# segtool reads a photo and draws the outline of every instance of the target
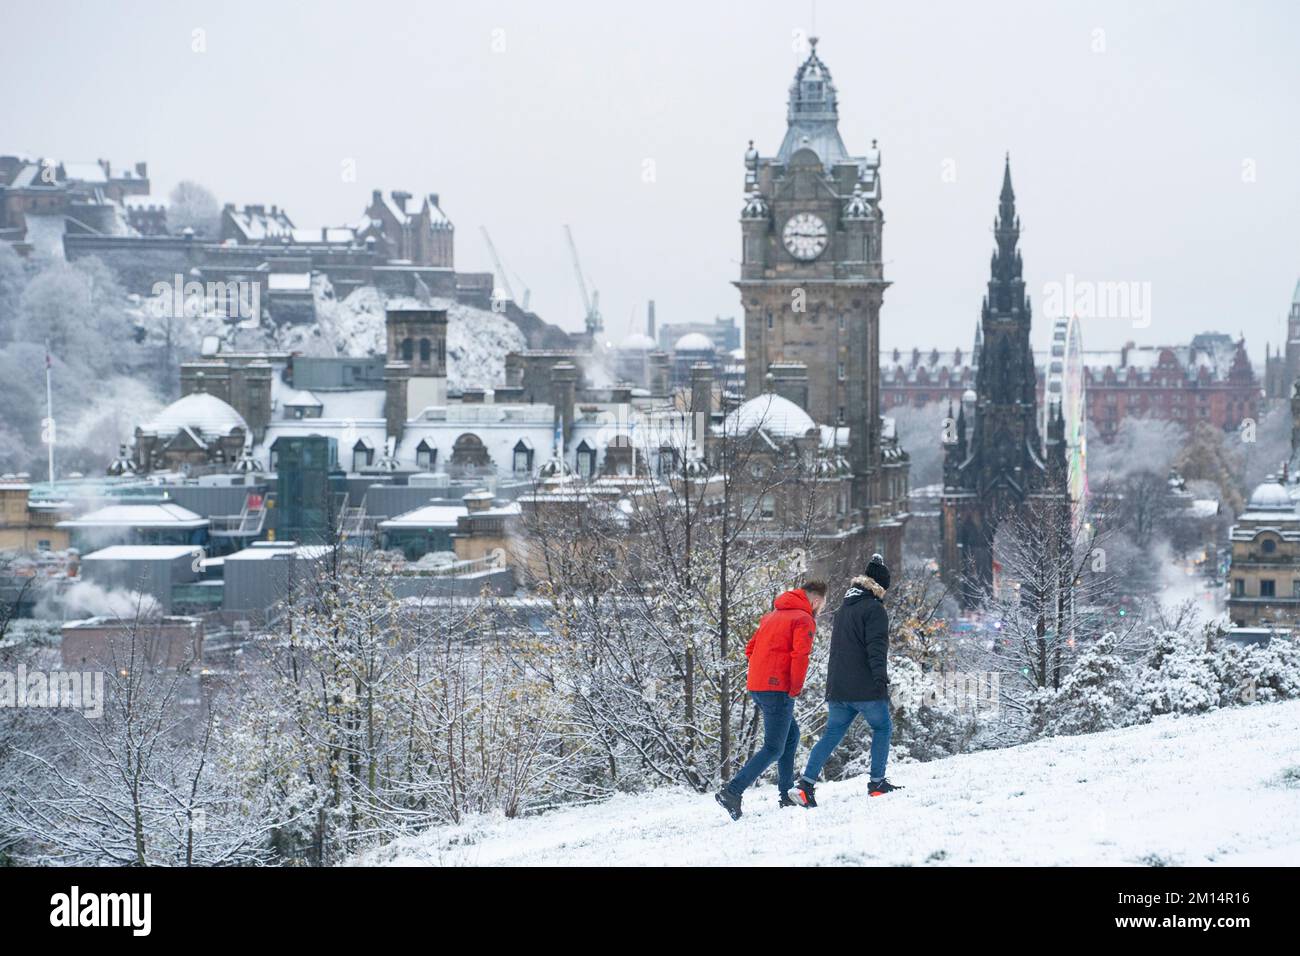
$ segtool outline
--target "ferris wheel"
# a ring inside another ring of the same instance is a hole
[[[1086,388],[1082,354],[1081,330],[1077,319],[1062,317],[1054,323],[1051,348],[1046,371],[1044,400],[1040,413],[1040,433],[1046,440],[1048,416],[1053,405],[1059,405],[1064,421],[1064,434],[1068,475],[1067,481],[1073,507],[1077,515],[1087,495],[1086,446]]]

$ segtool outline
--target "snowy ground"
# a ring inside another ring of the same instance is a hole
[[[1151,724],[1098,734],[1045,740],[1020,747],[891,768],[890,778],[908,789],[876,799],[865,795],[865,778],[818,787],[819,809],[777,809],[773,784],[761,782],[747,794],[744,818],[733,824],[709,796],[675,789],[613,799],[604,804],[511,821],[498,818],[434,830],[364,855],[362,865],[925,865],[1189,865],[1193,864],[1300,865],[1300,701],[1230,709],[1195,718],[1162,718]]]

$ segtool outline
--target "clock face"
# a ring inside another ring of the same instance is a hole
[[[817,258],[826,248],[828,241],[828,231],[824,222],[816,215],[809,213],[799,213],[787,219],[783,232],[783,241],[786,249],[795,258],[804,261],[810,261]]]

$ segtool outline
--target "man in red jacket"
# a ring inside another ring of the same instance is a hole
[[[775,599],[773,611],[764,616],[745,649],[749,661],[747,687],[763,717],[764,742],[737,774],[714,797],[735,821],[740,818],[742,794],[773,762],[778,761],[779,806],[796,806],[788,792],[794,783],[794,761],[800,734],[794,715],[794,702],[802,690],[816,628],[815,617],[825,604],[827,585],[821,581],[808,581],[801,588],[784,592]]]

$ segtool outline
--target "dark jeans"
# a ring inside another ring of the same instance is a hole
[[[799,740],[799,728],[794,718],[794,700],[784,691],[751,691],[751,696],[762,713],[764,732],[764,743],[725,787],[734,793],[741,794],[776,760],[778,769],[778,786],[781,793],[790,790],[794,781],[794,760]]]
[[[810,781],[816,780],[828,758],[845,735],[856,717],[860,712],[872,730],[870,781],[878,781],[884,778],[892,730],[892,722],[889,710],[889,700],[867,701],[827,701],[828,720],[823,734],[811,751],[803,776]]]

